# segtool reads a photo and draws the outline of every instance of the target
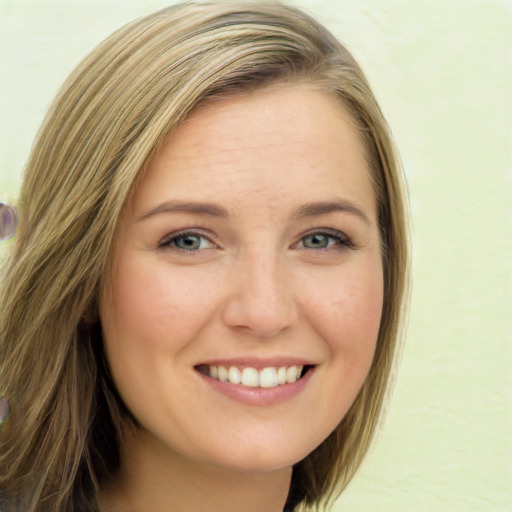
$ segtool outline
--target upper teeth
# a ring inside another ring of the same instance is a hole
[[[215,379],[225,382],[229,382],[233,384],[240,384],[247,387],[255,387],[270,388],[289,383],[296,382],[302,375],[303,365],[276,367],[268,367],[258,370],[252,367],[245,367],[241,370],[235,366],[228,367],[222,366],[210,365],[204,368],[204,373]]]

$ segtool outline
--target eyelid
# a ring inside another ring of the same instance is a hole
[[[213,239],[213,235],[206,230],[199,228],[186,228],[173,232],[169,233],[162,238],[157,244],[157,248],[166,249],[171,249],[176,252],[186,253],[191,254],[214,248],[219,248],[218,244]],[[336,243],[324,248],[317,248],[299,247],[302,249],[317,252],[324,252],[330,250],[338,250],[343,247],[353,249],[355,249],[355,245],[350,238],[344,232],[330,228],[315,228],[303,233],[295,243],[290,247],[295,250],[303,241],[306,237],[314,235],[323,235],[336,240]],[[182,249],[178,247],[173,247],[169,244],[175,239],[186,235],[199,237],[207,240],[213,247],[192,250]]]
[[[335,239],[339,242],[335,244],[324,248],[313,249],[306,247],[302,247],[302,249],[313,251],[322,251],[335,250],[341,248],[338,246],[347,247],[345,248],[355,249],[355,245],[352,241],[350,237],[343,232],[335,229],[329,228],[315,228],[301,235],[299,239],[293,246],[293,249],[300,244],[306,237],[314,235],[324,235],[330,238]]]
[[[162,249],[169,248],[175,251],[180,252],[192,253],[201,251],[206,249],[189,250],[181,249],[177,247],[171,247],[170,244],[174,239],[181,237],[188,236],[186,235],[199,237],[207,240],[213,246],[218,246],[213,240],[211,234],[202,229],[198,228],[185,228],[187,229],[182,229],[175,232],[172,232],[166,235],[158,242],[157,247]],[[207,248],[210,249],[211,247]]]

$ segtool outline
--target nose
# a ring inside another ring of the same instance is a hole
[[[266,255],[260,252],[237,263],[236,268],[230,275],[229,295],[223,313],[223,319],[225,324],[259,338],[270,338],[290,327],[297,321],[298,315],[291,284],[284,265],[275,255],[271,254]]]

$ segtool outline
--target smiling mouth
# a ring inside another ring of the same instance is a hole
[[[232,366],[228,367],[220,365],[199,365],[194,368],[202,374],[216,380],[250,388],[273,388],[296,382],[305,376],[313,367],[312,365],[298,365],[274,367],[266,367],[259,370],[253,367],[246,367],[240,368],[236,366]]]

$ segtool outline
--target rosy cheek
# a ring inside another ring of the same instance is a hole
[[[161,293],[161,287],[155,279],[150,269],[139,264],[137,259],[126,256],[119,258],[113,275],[111,292],[105,295],[105,314],[103,319],[107,343],[113,350],[115,346],[121,352],[129,346],[132,351],[142,349],[142,345],[151,343],[160,337],[153,337],[154,330],[162,330],[162,301],[166,296]]]
[[[382,309],[382,295],[383,291],[382,278],[378,266],[375,271],[367,272],[355,272],[345,279],[341,280],[341,285],[331,290],[329,303],[325,310],[327,318],[322,322],[330,332],[325,336],[330,342],[333,357],[341,357],[354,361],[361,357],[367,359],[373,355],[379,328]]]
[[[185,344],[200,326],[202,321],[210,316],[210,310],[216,301],[215,294],[218,287],[211,285],[208,275],[196,268],[176,268],[163,261],[146,261],[146,255],[141,256],[124,257],[119,263],[113,281],[113,296],[117,298],[113,306],[116,329],[125,333],[123,342],[129,342],[142,351],[150,345],[158,350],[179,349],[180,344]]]

